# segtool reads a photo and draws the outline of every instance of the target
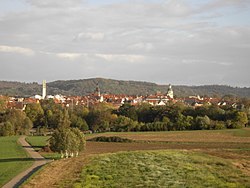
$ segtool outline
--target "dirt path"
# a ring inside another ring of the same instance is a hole
[[[28,178],[36,171],[42,166],[48,162],[49,161],[45,159],[37,152],[26,142],[25,137],[26,136],[21,136],[18,141],[20,141],[19,142],[30,156],[31,157],[34,159],[34,162],[32,166],[26,170],[19,174],[6,184],[2,187],[5,188],[16,188],[18,187]]]

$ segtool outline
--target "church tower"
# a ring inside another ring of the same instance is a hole
[[[97,95],[99,98],[101,95],[100,90],[99,83],[96,84],[95,95]]]
[[[42,99],[45,99],[46,95],[46,80],[43,80],[43,84],[41,85],[43,85],[42,94]]]
[[[103,102],[104,100],[103,94],[102,96],[101,94],[99,84],[98,82],[96,85],[96,88],[94,94],[96,98],[99,102]]]
[[[169,85],[167,93],[167,96],[173,99],[174,95],[173,91],[172,86],[170,83]]]

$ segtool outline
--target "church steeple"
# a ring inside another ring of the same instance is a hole
[[[46,97],[46,80],[43,80],[43,84],[41,85],[43,85],[42,94],[42,99],[45,99]]]
[[[95,92],[96,95],[100,97],[101,96],[99,84],[97,81]]]
[[[175,97],[174,96],[172,86],[170,83],[169,85],[167,93],[167,96],[171,98]]]

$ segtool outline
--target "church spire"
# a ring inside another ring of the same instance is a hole
[[[173,99],[174,96],[172,86],[170,83],[169,85],[167,93],[167,96]]]
[[[96,92],[94,93],[100,97],[101,96],[100,91],[99,83],[97,82],[95,91]]]

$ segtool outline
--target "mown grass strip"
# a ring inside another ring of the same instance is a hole
[[[16,137],[0,137],[0,187],[9,181],[14,177],[29,167],[33,164],[33,159],[29,157],[27,153],[25,151],[20,144],[16,143],[19,137],[15,136]]]

